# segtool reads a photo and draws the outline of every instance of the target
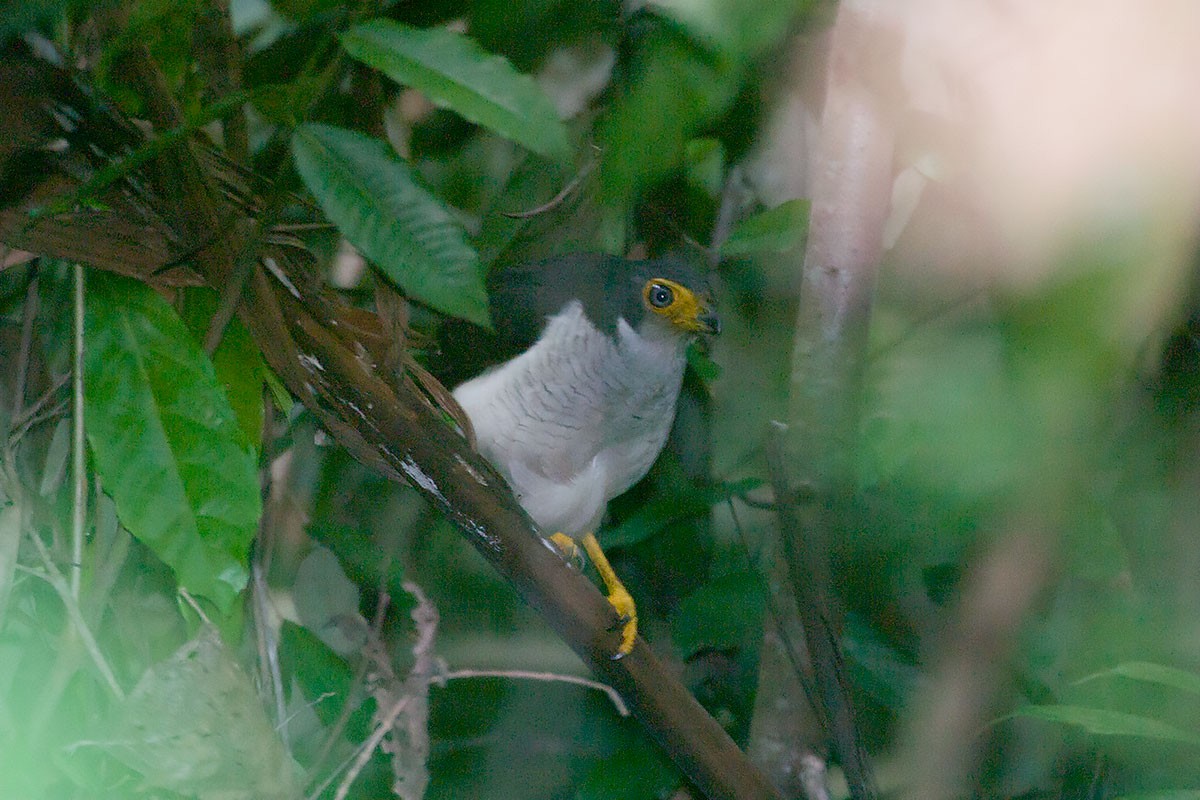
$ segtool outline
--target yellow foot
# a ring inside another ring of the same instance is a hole
[[[637,636],[637,614],[634,600],[618,578],[593,534],[589,533],[584,536],[582,543],[590,558],[608,589],[607,599],[621,618],[622,638],[616,653],[611,657],[615,660],[622,658],[632,650]]]
[[[559,532],[552,535],[548,538],[568,561],[578,569],[582,567],[582,559],[579,548],[575,541],[570,537],[563,533]]]

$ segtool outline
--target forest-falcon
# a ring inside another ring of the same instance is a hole
[[[578,539],[605,582],[610,602],[625,621],[616,658],[631,651],[638,629],[635,603],[613,571],[594,536],[609,501],[642,479],[660,452],[671,428],[685,367],[687,346],[697,335],[720,332],[701,274],[683,259],[629,260],[603,255],[572,255],[503,270],[489,286],[491,316],[501,340],[522,349],[517,355],[456,388],[453,394],[471,421],[479,451],[500,471],[535,524],[569,554]]]

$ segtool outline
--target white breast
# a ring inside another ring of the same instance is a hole
[[[598,525],[608,501],[642,478],[660,452],[671,426],[684,367],[684,338],[665,327],[639,333],[621,320],[615,341],[594,327],[576,301],[550,320],[542,336],[529,351],[458,387],[453,394],[472,420],[480,450],[510,482],[524,508],[544,532],[586,533]]]

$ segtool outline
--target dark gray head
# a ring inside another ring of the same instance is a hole
[[[629,260],[603,254],[573,254],[506,269],[488,282],[492,318],[498,334],[507,342],[523,347],[531,344],[539,337],[548,317],[558,313],[573,300],[579,300],[587,317],[597,328],[614,337],[620,318],[636,329],[651,315],[656,315],[686,334],[719,333],[719,321],[712,311],[711,296],[707,281],[694,266],[682,258],[671,256],[649,260]]]

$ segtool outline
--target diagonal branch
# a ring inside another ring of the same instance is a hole
[[[293,242],[267,240],[249,278],[239,312],[273,371],[353,456],[393,480],[410,483],[449,518],[467,538],[605,682],[611,684],[680,769],[709,798],[771,799],[778,795],[732,741],[641,639],[622,660],[614,661],[616,613],[597,589],[546,546],[502,479],[430,405],[414,379],[382,379],[356,333],[370,327],[362,312],[347,307],[318,281],[314,256]],[[195,221],[246,217],[251,210],[232,206],[234,193],[201,189],[228,179],[210,171],[217,162],[192,143],[171,149],[135,177],[149,185],[134,204],[123,191],[130,181],[109,188],[103,211],[59,215],[26,225],[24,196],[0,211],[0,241],[34,252],[62,255],[153,280],[158,269],[187,253],[194,254],[190,265],[209,286],[221,287],[233,278],[236,248],[206,242]],[[7,53],[0,60],[0,99],[22,112],[0,120],[0,173],[7,174],[13,159],[53,138],[53,120],[36,117],[35,109],[47,107],[37,90],[64,82],[63,75],[44,76],[18,86],[11,76],[33,68]],[[100,250],[89,249],[87,233],[96,223],[93,212],[114,223],[157,230],[153,248],[141,248],[135,266],[120,261],[120,249],[103,236]],[[48,170],[26,190],[26,196],[46,197],[70,188],[59,173]],[[178,188],[154,183],[170,172],[186,176],[193,190],[181,204]],[[153,202],[174,190],[174,202]],[[114,217],[113,209],[123,209],[134,217]]]

